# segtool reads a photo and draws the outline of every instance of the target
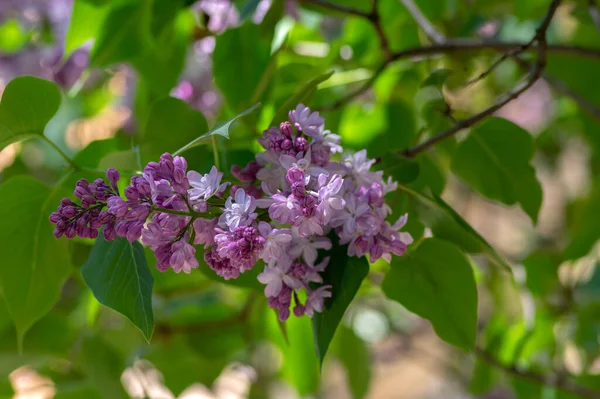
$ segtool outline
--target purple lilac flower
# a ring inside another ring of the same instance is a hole
[[[330,161],[331,154],[342,152],[340,138],[325,129],[323,119],[302,104],[289,113],[290,120],[266,130],[258,142],[266,149],[244,167],[234,165],[230,172],[238,181],[230,187],[229,196],[222,206],[221,198],[230,182],[222,182],[223,174],[214,167],[205,175],[188,169],[184,158],[166,153],[156,162],[147,163],[142,175],[133,177],[124,191],[125,198],[119,197],[118,186],[119,174],[114,168],[107,171],[108,184],[100,178],[91,183],[82,179],[77,183],[74,193],[80,204],[65,198],[49,220],[56,225],[54,233],[56,237],[97,237],[101,227],[106,241],[121,235],[131,241],[140,240],[153,250],[158,270],[189,273],[199,266],[195,246],[204,245],[204,260],[216,274],[226,279],[237,278],[261,259],[265,265],[257,280],[264,284],[269,306],[277,311],[280,320],[286,320],[292,313],[298,317],[322,311],[334,288],[323,283],[322,273],[330,262],[328,256],[315,266],[319,255],[330,250],[334,244],[325,234],[334,233],[338,237],[340,245],[346,245],[348,256],[367,257],[372,263],[382,258],[390,262],[392,254],[402,256],[412,241],[410,234],[401,231],[407,220],[406,214],[393,224],[385,220],[391,213],[384,196],[398,187],[391,179],[384,181],[382,172],[370,171],[375,161],[368,159],[364,150],[348,156],[340,163]],[[219,197],[208,205],[207,200],[214,196]],[[269,211],[255,212],[257,207]]]
[[[192,200],[197,200],[201,198],[207,200],[214,195],[224,191],[229,183],[220,183],[224,173],[219,172],[215,166],[213,166],[209,174],[202,175],[195,171],[188,171],[187,176],[192,189],[188,190],[189,198]]]
[[[303,105],[304,104],[299,104],[295,110],[289,112],[290,122],[298,129],[308,136],[314,137],[318,135],[320,128],[324,123],[324,119],[319,116],[318,112],[311,113],[309,108]]]

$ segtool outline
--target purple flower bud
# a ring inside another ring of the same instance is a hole
[[[290,314],[290,312],[289,308],[280,308],[278,312],[278,316],[279,320],[283,322],[285,321],[289,318]]]
[[[49,220],[50,222],[55,224],[59,223],[62,219],[61,214],[57,213],[59,212],[54,212],[49,216]]]
[[[115,224],[113,223],[109,223],[104,227],[103,232],[103,236],[106,241],[111,241],[115,239],[117,234],[115,230]]]
[[[286,174],[286,181],[291,185],[296,182],[302,182],[304,185],[305,174],[303,170],[299,168],[294,166],[289,169]]]
[[[64,233],[64,231],[57,228],[56,227],[53,231],[53,235],[58,239],[58,238],[62,237],[62,236]]]
[[[280,132],[285,136],[289,138],[291,138],[292,134],[292,128],[291,124],[287,121],[280,123]]]
[[[128,211],[128,207],[126,202],[120,197],[116,196],[113,196],[109,198],[107,203],[108,207],[107,211],[111,214],[120,219],[121,218],[125,217]]]
[[[96,239],[98,236],[99,235],[99,231],[96,229],[90,229],[89,236],[89,238],[94,239]]]
[[[137,189],[132,186],[129,186],[125,188],[125,195],[128,200],[136,201],[140,199],[140,194]]]
[[[294,148],[299,152],[303,152],[309,149],[309,144],[306,138],[302,137],[296,137],[294,141]]]
[[[62,198],[60,203],[62,207],[63,206],[72,206],[76,205],[75,203],[68,198],[64,197],[66,198]]]
[[[135,206],[128,211],[127,212],[125,216],[125,220],[130,221],[134,221],[138,220],[141,221],[145,221],[150,212],[150,207],[146,204],[141,204]]]
[[[305,197],[306,195],[306,189],[305,185],[303,181],[297,181],[292,184],[292,193],[296,198],[300,199]]]
[[[113,189],[117,190],[117,185],[119,178],[120,180],[120,175],[118,171],[114,168],[109,168],[106,173],[107,178],[108,180],[112,185]]]
[[[78,198],[81,199],[88,194],[87,189],[80,185],[77,185],[74,191],[74,195]],[[87,188],[87,185],[86,186]]]
[[[292,146],[292,141],[290,139],[286,139],[281,142],[281,146],[282,150],[289,150]]]
[[[76,212],[75,208],[71,206],[65,206],[62,210],[61,212],[62,216],[67,218],[71,218],[75,216]]]
[[[64,234],[65,234],[66,237],[70,239],[74,238],[77,234],[76,228],[74,225],[70,225],[66,230]]]
[[[305,308],[302,304],[298,303],[294,308],[293,310],[296,317],[301,317],[305,312]]]
[[[89,184],[89,183],[86,179],[82,178],[83,179],[79,179],[76,184],[76,187],[80,187],[87,188],[87,187]]]

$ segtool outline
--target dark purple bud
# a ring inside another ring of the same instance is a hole
[[[281,146],[282,150],[289,150],[292,146],[292,141],[290,139],[286,139],[282,141]]]
[[[103,230],[103,236],[106,241],[111,241],[115,239],[116,238],[116,234],[114,222],[110,224],[106,225]]]
[[[71,225],[66,229],[65,233],[64,233],[66,237],[70,239],[74,238],[77,234],[76,228],[75,225]]]
[[[88,193],[86,189],[82,186],[77,185],[74,191],[74,195],[78,198],[82,199],[85,195],[88,195]],[[87,188],[87,185],[86,186]]]
[[[297,198],[304,198],[306,195],[306,189],[304,183],[305,182],[299,181],[298,182],[294,182],[292,185],[292,194]]]
[[[291,138],[292,134],[292,128],[291,124],[287,121],[280,123],[280,132],[285,136],[289,138]]]
[[[173,162],[176,169],[180,169],[181,170],[185,173],[187,169],[187,162],[184,158],[180,156],[176,156],[175,158],[174,156]]]
[[[294,308],[293,311],[295,316],[297,317],[301,317],[305,312],[305,308],[302,304],[298,303]]]
[[[97,229],[90,229],[89,235],[89,239],[90,238],[94,239],[98,237],[99,233]]]
[[[57,228],[56,227],[53,231],[53,235],[57,238],[59,238],[63,236],[64,232],[64,231]]]
[[[62,207],[63,206],[72,206],[76,204],[68,198],[63,198],[60,203]]]
[[[280,308],[278,313],[278,317],[280,321],[285,321],[289,318],[290,314],[290,312],[289,308]]]
[[[133,242],[137,240],[141,237],[141,233],[144,223],[143,221],[138,221],[134,222],[130,222],[130,223],[127,230],[126,237],[129,242]]]
[[[303,137],[296,137],[294,141],[294,147],[298,152],[302,152],[307,150],[309,147],[309,145],[307,139]]]
[[[63,220],[62,219],[61,214],[60,214],[57,212],[53,212],[49,217],[49,221],[54,224],[56,224]]]
[[[89,183],[86,179],[82,178],[83,179],[79,179],[76,184],[76,187],[81,187],[86,188],[89,184]]]
[[[312,195],[309,195],[304,198],[303,205],[305,208],[306,209],[311,209],[315,207],[317,202],[317,198],[316,197]]]
[[[71,218],[75,216],[76,212],[75,208],[71,206],[64,206],[61,212],[62,216],[67,218]]]
[[[150,212],[150,208],[148,205],[144,204],[140,204],[135,206],[127,212],[125,216],[125,220],[130,221],[145,221]]]
[[[120,175],[118,171],[114,168],[109,168],[106,173],[107,178],[110,183],[111,183],[113,188],[116,190],[118,181],[120,179]]]
[[[128,210],[128,206],[126,202],[121,198],[117,196],[114,196],[109,198],[107,203],[108,207],[107,211],[111,214],[118,218],[122,218],[126,215]]]
[[[140,199],[140,194],[137,189],[131,186],[129,186],[125,188],[125,195],[128,200],[136,201]]]
[[[303,170],[299,168],[295,167],[291,167],[287,172],[286,175],[286,181],[291,185],[296,182],[300,182],[304,183],[305,174]]]

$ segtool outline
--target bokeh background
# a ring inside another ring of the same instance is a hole
[[[185,276],[153,272],[155,279],[154,305],[157,323],[151,345],[146,345],[138,331],[116,312],[100,307],[75,271],[65,285],[59,304],[26,335],[23,356],[17,353],[15,332],[3,304],[0,308],[0,348],[1,396],[20,398],[115,397],[152,398],[348,398],[364,394],[369,398],[577,398],[518,375],[523,369],[558,378],[582,377],[599,387],[600,277],[596,272],[599,252],[595,246],[577,259],[567,260],[560,256],[573,231],[583,224],[597,226],[597,182],[600,127],[581,102],[600,107],[600,62],[585,58],[550,55],[548,71],[577,94],[568,96],[545,78],[497,113],[532,133],[537,149],[533,162],[545,194],[536,226],[519,207],[509,207],[484,199],[449,172],[451,145],[431,151],[420,165],[437,180],[444,199],[511,262],[516,281],[508,282],[476,256],[473,260],[479,286],[480,342],[493,342],[499,364],[492,364],[441,342],[428,323],[389,300],[377,288],[388,265],[376,264],[348,311],[321,373],[315,368],[310,324],[292,319],[288,324],[291,345],[283,343],[275,324],[263,335],[254,332],[256,298],[245,290],[216,283],[201,273]],[[298,0],[267,0],[255,1],[204,0],[189,3],[181,17],[181,70],[168,93],[203,113],[211,125],[236,111],[214,82],[213,65],[255,62],[233,47],[221,48],[219,64],[212,58],[221,36],[241,26],[271,27],[274,31],[267,51],[277,54],[274,76],[262,97],[264,109],[251,127],[240,123],[232,140],[239,145],[265,126],[279,104],[316,76],[333,69],[336,73],[320,85],[311,107],[326,108],[369,80],[383,57],[377,34],[366,20]],[[102,69],[89,64],[92,42],[67,39],[74,0],[0,0],[0,92],[15,76],[32,75],[56,82],[63,90],[63,103],[44,133],[71,156],[95,142],[98,160],[111,151],[129,148],[143,131],[147,110],[140,98],[149,85],[133,62],[116,62]],[[481,109],[524,76],[520,65],[509,59],[483,79],[467,87],[463,84],[480,73],[499,56],[493,50],[397,61],[389,66],[367,89],[347,104],[324,112],[327,127],[342,136],[342,144],[349,149],[367,148],[371,158],[404,146],[405,133],[418,137],[438,132],[450,122],[423,109],[421,82],[440,67],[453,72],[442,89],[443,97],[458,118]],[[416,2],[431,21],[447,36],[528,42],[549,5],[545,0],[425,0]],[[43,142],[34,140],[12,144],[0,152],[0,182],[24,173],[50,183],[57,180],[65,161]],[[600,33],[588,2],[563,1],[548,32],[550,43],[582,44],[600,49]],[[382,25],[394,51],[430,43],[398,0],[380,0]],[[75,243],[73,264],[81,265],[90,250],[87,243]],[[332,1],[368,11],[372,1]],[[92,25],[95,14],[77,14]],[[98,0],[96,12],[107,5]],[[402,198],[391,206],[402,208]],[[178,55],[168,55],[176,65]]]

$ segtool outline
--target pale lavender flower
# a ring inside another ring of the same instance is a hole
[[[297,168],[302,170],[307,175],[317,177],[321,174],[329,175],[329,172],[327,170],[319,166],[311,164],[311,152],[310,148],[304,153],[298,153],[294,158],[293,156],[284,154],[279,157],[279,162],[284,169],[288,170],[292,168]]]
[[[168,244],[176,237],[176,233],[170,230],[161,228],[157,223],[148,223],[142,231],[142,242],[146,245],[150,246],[152,250],[156,250],[159,247],[163,245]]]
[[[334,175],[327,185],[323,185],[326,179],[326,175],[320,175],[318,181],[321,186],[318,192],[319,203],[316,211],[319,219],[323,224],[327,224],[330,222],[332,215],[332,210],[343,210],[345,205],[345,201],[337,195],[342,187],[343,179],[338,175]]]
[[[303,212],[298,201],[293,195],[285,196],[281,194],[275,194],[271,197],[273,201],[269,208],[269,215],[272,219],[281,223],[292,223]]]
[[[319,235],[323,235],[324,233],[322,226],[314,215],[303,215],[296,218],[293,224],[292,231],[296,234],[303,237],[307,237],[315,234]]]
[[[205,249],[214,245],[214,237],[216,233],[215,230],[218,224],[218,218],[210,219],[205,219],[201,218],[194,220],[193,225],[195,233],[194,245],[204,244]]]
[[[251,196],[247,195],[243,189],[238,189],[235,193],[235,203],[233,202],[233,198],[229,197],[226,201],[224,210],[219,219],[219,224],[223,227],[227,226],[231,231],[240,226],[247,226],[251,224],[254,219],[256,219],[257,215],[254,211],[256,208],[256,200]]]
[[[344,233],[349,234],[354,234],[356,231],[356,218],[370,211],[371,207],[364,201],[364,197],[358,197],[351,193],[345,195],[345,208],[331,220],[333,226],[337,227],[342,225]]]
[[[172,244],[171,248],[172,254],[170,259],[170,263],[173,270],[177,273],[182,271],[187,274],[190,274],[192,269],[197,268],[199,264],[195,256],[196,251],[194,247],[186,242],[182,240],[176,242]]]
[[[311,113],[309,108],[303,105],[304,104],[299,104],[296,109],[289,112],[289,117],[290,121],[296,128],[301,130],[303,134],[313,137],[319,135],[319,131],[320,127],[324,124],[324,119],[320,117],[318,112]]]
[[[195,171],[190,171],[187,173],[187,177],[192,188],[188,190],[189,198],[192,200],[197,200],[201,198],[207,200],[214,195],[225,190],[228,183],[220,183],[223,176],[223,172],[218,172],[217,168],[213,166],[209,174],[202,175]]]
[[[315,311],[319,313],[323,311],[325,298],[328,298],[332,296],[330,289],[333,287],[330,285],[325,285],[311,291],[309,294],[305,304],[305,312],[309,317],[313,317]]]
[[[293,289],[299,289],[303,287],[301,281],[289,274],[290,268],[290,263],[285,263],[283,264],[278,264],[275,266],[266,266],[263,272],[257,276],[259,282],[266,285],[264,292],[268,298],[278,296],[282,289],[284,284]]]
[[[344,163],[345,167],[356,183],[357,186],[369,186],[374,182],[382,182],[382,171],[372,172],[370,169],[375,162],[375,160],[367,158],[366,150],[361,150],[350,156],[345,158]]]
[[[271,264],[279,260],[282,260],[288,257],[287,250],[292,240],[291,231],[290,229],[274,229],[270,224],[261,221],[258,225],[258,229],[262,237],[266,240],[264,248],[260,256],[267,264]]]
[[[318,249],[323,249],[328,250],[332,248],[332,242],[326,237],[306,237],[294,235],[294,239],[289,251],[289,254],[294,258],[302,256],[304,260],[309,266],[313,266],[318,256]]]

